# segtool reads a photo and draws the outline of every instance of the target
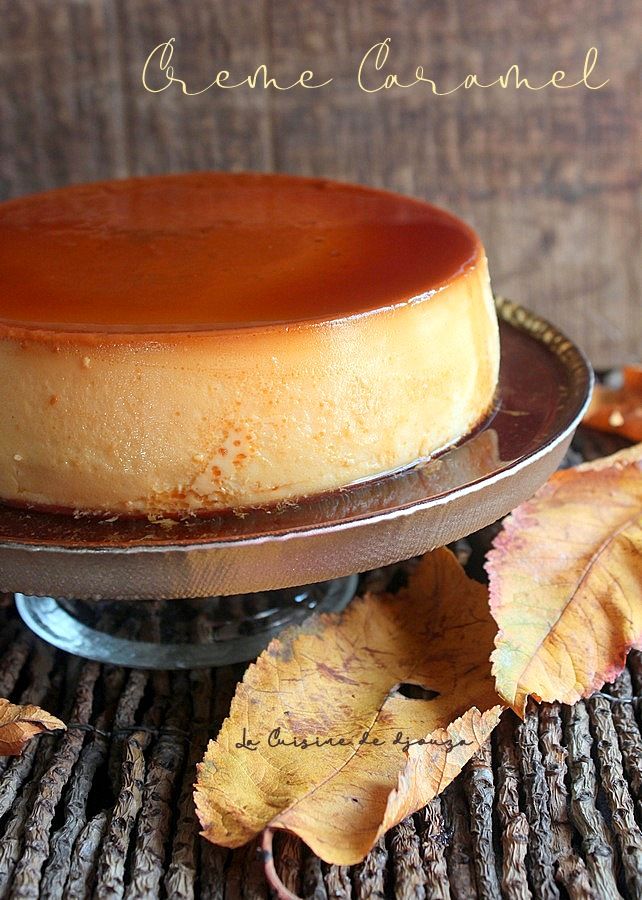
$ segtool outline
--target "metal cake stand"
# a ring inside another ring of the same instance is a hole
[[[88,658],[141,668],[175,668],[222,665],[255,657],[284,625],[303,620],[312,610],[335,611],[344,608],[355,592],[357,573],[409,558],[467,535],[499,519],[532,494],[559,465],[589,400],[593,378],[590,365],[576,346],[545,321],[510,301],[498,299],[502,357],[496,408],[482,427],[439,457],[391,475],[293,503],[178,521],[156,521],[62,516],[0,507],[0,590],[14,592],[21,617],[36,634],[57,647]]]

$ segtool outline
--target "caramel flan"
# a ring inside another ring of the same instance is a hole
[[[58,510],[127,515],[187,514],[289,501],[381,475],[429,457],[473,429],[491,408],[498,376],[499,338],[484,249],[473,231],[453,216],[424,202],[358,186],[276,175],[198,173],[122,180],[70,187],[0,203],[0,497],[5,503]]]

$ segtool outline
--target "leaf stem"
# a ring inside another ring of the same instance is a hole
[[[273,839],[274,829],[268,827],[263,830],[261,838],[261,853],[266,879],[279,900],[300,900],[297,895],[293,893],[284,885],[279,876],[274,865],[273,846]]]

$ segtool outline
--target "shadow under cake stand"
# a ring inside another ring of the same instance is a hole
[[[592,383],[592,370],[582,353],[550,324],[510,301],[497,299],[501,336],[501,367],[496,407],[483,426],[442,455],[406,470],[334,492],[279,506],[174,522],[66,517],[0,507],[0,590],[14,592],[21,617],[36,634],[56,647],[91,659],[140,668],[186,668],[229,664],[255,657],[284,625],[302,621],[312,611],[341,611],[356,592],[357,573],[404,560],[459,539],[499,519],[532,494],[559,465],[589,400]]]

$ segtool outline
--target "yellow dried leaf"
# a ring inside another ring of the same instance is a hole
[[[341,616],[319,616],[281,634],[247,671],[216,741],[211,742],[199,771],[195,799],[205,838],[231,848],[244,844],[268,826],[296,833],[325,861],[346,866],[361,861],[383,832],[429,801],[452,780],[489,735],[501,715],[489,663],[495,629],[489,613],[486,587],[467,578],[454,556],[444,548],[425,557],[405,590],[395,595],[369,595],[355,600]],[[435,692],[434,699],[410,699],[396,689],[405,683]]]
[[[65,728],[64,724],[57,718],[36,706],[28,705],[21,706],[12,704],[7,700],[0,697],[0,756],[8,756],[19,755],[26,744],[34,735],[46,731],[51,731]]]
[[[530,500],[518,507],[506,520],[486,563],[490,579],[491,610],[499,628],[493,660],[498,692],[521,715],[529,695],[541,700],[574,703],[613,679],[622,671],[629,648],[642,646],[642,443],[600,460],[558,473]]]

